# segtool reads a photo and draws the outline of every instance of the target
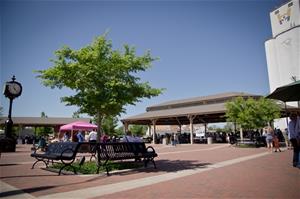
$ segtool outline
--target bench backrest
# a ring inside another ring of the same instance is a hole
[[[146,148],[145,143],[141,142],[121,142],[119,143],[100,143],[98,147],[99,151],[100,159],[114,158],[117,154],[118,156],[116,157],[123,158],[121,157],[128,158],[133,158],[142,156],[145,152],[146,154]]]
[[[94,147],[98,144],[95,142],[81,142],[78,150],[79,153],[89,153],[94,151]]]
[[[57,142],[49,144],[47,150],[46,149],[46,154],[61,155],[64,157],[75,157],[79,147],[79,143],[77,142]]]

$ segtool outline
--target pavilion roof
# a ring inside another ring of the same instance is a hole
[[[63,125],[80,120],[81,121],[90,122],[91,118],[74,118],[56,117],[12,117],[12,120],[14,125],[33,126],[59,126]],[[0,125],[4,125],[7,118],[7,117],[0,117]]]
[[[250,97],[256,99],[264,96],[262,96],[239,92],[230,92],[228,93],[224,93],[213,95],[200,97],[196,97],[187,99],[170,101],[158,104],[153,106],[147,107],[146,112],[133,116],[125,118],[121,120],[123,123],[148,125],[155,121],[155,125],[185,125],[190,123],[189,118],[190,116],[193,117],[193,124],[202,123],[209,123],[226,122],[225,114],[226,112],[226,108],[225,106],[226,102],[231,100],[237,97],[250,98]],[[282,111],[282,116],[286,115],[285,109],[283,104],[280,104]],[[298,108],[287,106],[288,111],[300,110]]]

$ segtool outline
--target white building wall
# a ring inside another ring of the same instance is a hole
[[[284,33],[273,39],[271,39],[265,42],[265,46],[267,59],[268,71],[270,88],[270,92],[273,92],[276,88],[281,86],[292,82],[292,76],[295,76],[299,81],[300,77],[300,27],[296,27]]]
[[[265,46],[267,62],[269,80],[270,92],[273,92],[276,88],[287,84],[293,82],[292,77],[296,77],[297,80],[300,80],[300,11],[299,0],[292,0],[283,5],[270,13],[271,22],[272,28],[272,32],[273,38],[265,42]],[[283,129],[286,128],[286,119],[275,120],[275,127]],[[297,102],[293,102],[291,103],[287,103],[288,105],[297,106]]]

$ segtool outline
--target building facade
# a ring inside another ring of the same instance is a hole
[[[271,12],[270,13],[271,24],[272,30],[272,38],[265,42],[265,47],[267,62],[269,80],[270,92],[273,92],[276,88],[290,83],[296,80],[300,80],[300,5],[299,0],[291,0],[282,5]],[[286,128],[286,119],[281,119],[275,122],[275,126],[282,129]],[[297,102],[287,103],[293,106],[298,106]]]
[[[299,0],[292,0],[271,12],[270,15],[272,30],[272,38],[265,42],[266,56],[267,60],[269,80],[270,88],[270,92],[273,92],[276,88],[281,86],[292,82],[293,78],[300,79],[300,13]]]

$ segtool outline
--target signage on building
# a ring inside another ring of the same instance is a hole
[[[275,37],[279,34],[292,28],[300,25],[300,13],[299,0],[293,0],[289,2],[276,9],[272,12],[270,14],[272,30],[273,37]]]

